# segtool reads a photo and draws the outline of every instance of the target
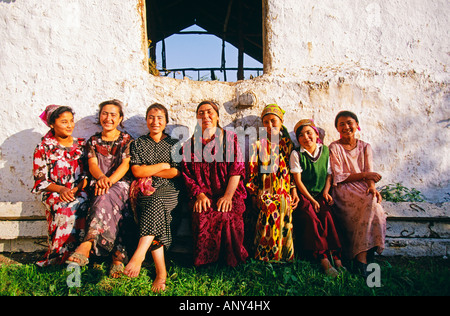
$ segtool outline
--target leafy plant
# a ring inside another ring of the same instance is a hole
[[[406,187],[401,183],[395,183],[393,184],[389,184],[379,188],[379,192],[384,200],[392,202],[423,202],[424,198],[420,191],[414,188],[410,189]]]

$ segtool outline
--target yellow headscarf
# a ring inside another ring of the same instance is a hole
[[[272,114],[278,116],[281,120],[283,122],[285,111],[282,109],[276,104],[268,104],[263,110],[261,116],[261,120],[265,115]],[[288,138],[290,142],[291,140],[289,133],[287,129],[283,124],[281,128],[281,133],[282,137],[285,137]]]
[[[268,114],[272,114],[278,116],[283,122],[283,116],[284,118],[285,111],[282,109],[276,104],[268,104],[263,110],[262,115],[261,113],[261,118]]]

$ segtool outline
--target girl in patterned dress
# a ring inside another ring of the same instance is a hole
[[[300,145],[299,150],[292,151],[290,158],[290,166],[299,194],[299,205],[294,214],[293,219],[296,251],[301,251],[319,261],[326,274],[332,276],[338,276],[338,271],[344,271],[340,256],[341,245],[331,212],[330,205],[334,204],[330,194],[331,180],[331,172],[328,147],[322,144],[318,130],[312,120],[306,119],[299,121],[293,129]],[[336,269],[331,264],[328,257],[332,256]]]
[[[344,231],[343,237],[343,248],[349,259],[353,259],[357,269],[360,274],[367,276],[367,266],[375,251],[381,254],[385,246],[386,218],[381,202],[381,196],[375,187],[375,183],[381,179],[381,175],[373,171],[373,155],[371,145],[356,138],[355,134],[359,128],[359,120],[353,112],[347,111],[340,111],[335,118],[335,126],[340,134],[340,139],[330,144],[330,160],[333,176],[333,198],[337,207],[335,214]]]
[[[244,200],[247,195],[243,181],[245,174],[245,166],[235,133],[222,129],[219,124],[219,108],[213,101],[203,101],[196,108],[198,124],[193,136],[186,143],[183,149],[183,175],[190,199],[189,206],[192,211],[192,225],[194,241],[194,265],[198,266],[216,262],[223,260],[228,266],[236,266],[246,260],[248,254],[243,244],[244,232],[243,214],[245,210]]]
[[[98,256],[112,255],[112,264],[110,272],[111,277],[117,277],[124,268],[123,262],[127,254],[124,239],[124,226],[133,219],[129,212],[128,203],[129,190],[131,177],[129,170],[130,152],[129,148],[132,138],[128,133],[117,130],[123,119],[123,103],[118,100],[103,101],[99,106],[99,113],[98,122],[102,127],[102,131],[92,136],[88,141],[86,145],[89,169],[92,178],[88,191],[90,198],[90,208],[88,213],[87,232],[84,241],[68,259],[68,263],[75,263],[79,265],[84,265],[88,263],[88,258],[91,252]]]
[[[267,130],[267,137],[262,137],[252,146],[252,156],[250,160],[250,175],[247,188],[252,197],[252,203],[259,212],[256,228],[255,245],[255,257],[261,261],[292,262],[294,258],[294,251],[292,229],[292,212],[298,204],[298,196],[290,175],[289,164],[289,158],[294,146],[287,130],[283,125],[284,112],[277,104],[272,104],[265,107],[261,115],[263,125]]]
[[[139,224],[139,242],[136,250],[123,273],[130,277],[138,277],[142,264],[149,248],[155,263],[156,275],[152,288],[156,292],[165,290],[165,281],[167,275],[164,256],[164,249],[168,249],[172,244],[171,224],[172,218],[171,213],[177,205],[180,191],[178,179],[180,175],[179,162],[175,161],[173,153],[176,149],[177,140],[170,137],[164,131],[169,119],[167,110],[163,105],[153,104],[147,109],[146,118],[149,133],[138,138],[132,142],[130,147],[131,157],[131,169],[136,179],[143,179],[142,184],[151,190],[140,190],[137,195],[136,206],[136,213]]]
[[[42,201],[46,208],[46,217],[48,225],[48,248],[43,260],[37,262],[37,266],[46,266],[52,264],[61,264],[65,262],[70,254],[84,237],[85,219],[88,206],[86,193],[83,189],[86,185],[84,139],[73,137],[74,121],[73,111],[69,106],[49,105],[40,117],[51,130],[42,138],[42,142],[35,148],[33,160],[33,174],[35,182],[32,193],[42,193]]]

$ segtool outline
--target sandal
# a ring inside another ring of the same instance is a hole
[[[66,260],[66,264],[72,264],[77,265],[81,267],[86,266],[89,262],[89,258],[84,255],[80,253],[75,252]],[[75,261],[72,259],[75,259],[79,261]],[[73,260],[70,260],[71,259]]]
[[[112,264],[109,272],[109,276],[112,278],[118,278],[124,271],[125,267],[123,263],[122,262],[118,264]]]

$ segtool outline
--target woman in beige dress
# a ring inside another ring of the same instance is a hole
[[[357,269],[363,276],[367,276],[367,265],[375,251],[381,254],[385,246],[386,216],[381,205],[381,196],[375,187],[375,183],[381,179],[381,175],[373,171],[372,150],[370,144],[355,138],[355,134],[359,127],[359,120],[353,112],[343,111],[336,114],[335,125],[340,135],[340,139],[330,144],[330,160],[333,176],[333,198],[338,209],[335,211],[336,218],[341,224],[344,232],[343,241],[343,247],[349,259],[354,259]]]

